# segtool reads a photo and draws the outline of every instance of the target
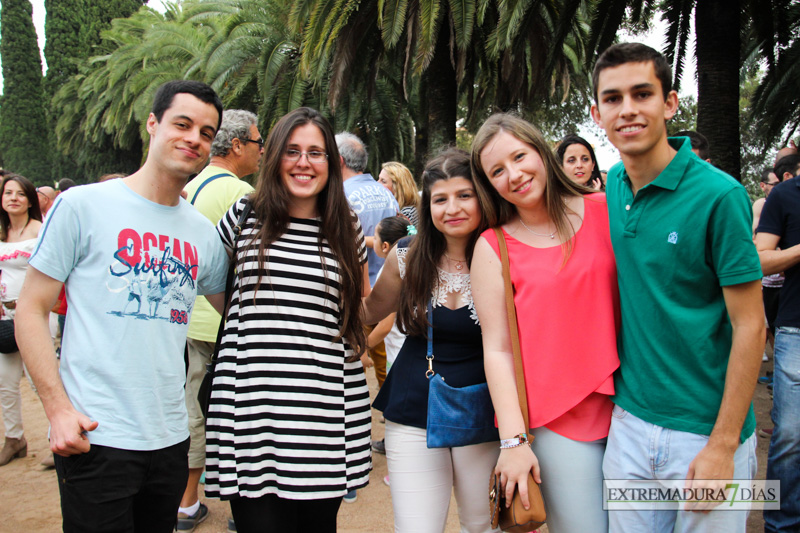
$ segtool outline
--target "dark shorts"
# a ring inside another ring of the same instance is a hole
[[[178,509],[188,478],[188,467],[187,456],[189,443],[189,439],[178,444],[154,451],[134,451],[96,445],[92,445],[89,452],[68,457],[54,456],[60,494],[64,533],[98,533],[102,532],[115,533],[141,532],[170,533],[176,527]]]
[[[765,314],[769,329],[774,332],[774,323],[776,319],[779,305],[781,287],[762,287],[763,302],[765,309]]]

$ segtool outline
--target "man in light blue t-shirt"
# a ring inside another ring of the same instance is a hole
[[[210,87],[199,82],[175,81],[160,86],[146,125],[150,138],[147,160],[137,172],[126,178],[75,188],[57,198],[40,233],[17,307],[17,327],[21,354],[36,385],[51,425],[50,446],[55,455],[65,532],[124,531],[169,532],[175,527],[178,507],[187,479],[188,424],[184,396],[185,369],[183,349],[196,294],[219,294],[224,290],[228,259],[213,225],[179,196],[189,176],[203,168],[222,115],[221,101]],[[61,355],[60,376],[48,328],[48,314],[66,283],[69,312]]]

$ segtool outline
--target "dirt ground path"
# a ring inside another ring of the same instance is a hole
[[[61,530],[61,516],[55,470],[45,470],[39,463],[49,451],[46,439],[48,424],[41,404],[26,380],[22,381],[23,417],[28,445],[28,457],[17,459],[0,469],[0,533],[55,533]],[[387,472],[385,455],[374,454],[369,487],[359,491],[357,501],[352,504],[343,503],[338,518],[339,531],[343,533],[387,533],[393,531],[393,515],[389,488],[382,481]],[[194,530],[199,533],[224,533],[227,529],[227,519],[230,514],[228,503],[217,500],[204,500],[211,512],[208,519]],[[759,427],[771,427],[769,416],[771,401],[765,386],[759,384],[755,396],[755,409]],[[758,479],[764,479],[766,472],[766,458],[768,439],[758,438]],[[748,533],[763,532],[763,517],[760,511],[752,512],[748,524]],[[445,533],[459,532],[455,500],[452,499]],[[373,410],[373,438],[383,438],[384,424],[380,423],[380,413]],[[373,371],[368,370],[368,381],[373,398],[377,387]],[[771,361],[762,365],[762,374],[773,367]],[[540,533],[547,533],[545,526]]]

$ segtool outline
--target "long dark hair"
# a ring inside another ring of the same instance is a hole
[[[330,124],[318,111],[304,106],[290,112],[280,119],[273,128],[266,141],[263,161],[256,189],[251,198],[253,210],[257,218],[257,230],[247,247],[254,247],[257,242],[259,275],[256,292],[265,271],[266,248],[284,234],[290,222],[289,208],[290,198],[281,177],[283,155],[289,139],[296,128],[308,124],[314,124],[321,132],[325,140],[325,150],[328,155],[328,182],[316,199],[317,210],[321,219],[319,238],[320,252],[323,238],[327,243],[339,264],[340,284],[340,329],[338,338],[346,338],[356,355],[364,351],[366,342],[361,315],[361,301],[363,282],[363,272],[359,256],[359,246],[356,228],[357,219],[350,208],[345,195],[339,154]]]
[[[427,303],[431,299],[433,290],[438,278],[438,267],[447,245],[445,236],[434,226],[431,214],[431,188],[437,181],[463,177],[475,185],[470,168],[470,158],[467,152],[454,148],[449,148],[428,162],[422,176],[422,194],[417,235],[410,245],[406,260],[407,268],[397,313],[398,329],[405,334],[412,336],[427,336],[428,321],[426,314]],[[466,260],[471,263],[475,243],[483,231],[488,227],[482,213],[480,223],[469,239],[466,251]]]
[[[4,194],[6,184],[10,181],[14,181],[19,184],[28,200],[29,204],[28,212],[29,220],[43,221],[37,192],[35,187],[32,182],[23,176],[11,173],[4,176],[2,180],[2,185],[0,188],[0,195]],[[6,242],[10,225],[10,219],[8,214],[4,209],[0,208],[0,241]]]
[[[593,149],[590,143],[583,138],[575,134],[569,134],[561,140],[556,150],[557,157],[563,167],[565,153],[567,148],[574,144],[579,144],[586,148],[594,165],[591,175],[586,184],[586,186],[591,186],[595,179],[601,180],[600,169]]]

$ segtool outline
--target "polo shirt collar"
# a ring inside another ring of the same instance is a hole
[[[694,154],[691,150],[691,144],[688,137],[672,137],[667,140],[673,149],[677,152],[675,156],[664,170],[650,183],[643,188],[653,186],[668,190],[674,191],[678,186],[684,175],[690,159]],[[632,189],[632,185],[629,177],[625,169],[622,176],[628,187]]]

